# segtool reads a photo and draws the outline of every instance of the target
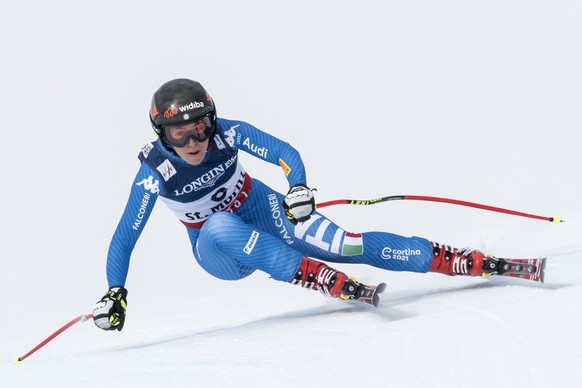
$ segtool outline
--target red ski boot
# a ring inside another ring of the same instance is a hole
[[[345,274],[330,267],[326,264],[306,257],[304,256],[297,272],[293,278],[289,282],[293,284],[300,285],[304,288],[318,290],[325,295],[335,298],[340,298],[346,300],[352,299],[378,307],[379,299],[378,294],[385,290],[386,284],[382,283],[377,286],[367,286],[356,281],[353,277],[349,277]]]
[[[459,249],[445,245],[441,245],[435,242],[431,242],[433,249],[433,260],[429,272],[436,272],[445,274],[451,276],[461,275],[474,276],[484,276],[483,265],[486,255],[477,250],[467,248]]]
[[[324,263],[305,257],[302,257],[302,261],[298,270],[293,279],[291,279],[290,283],[300,285],[304,288],[315,290],[318,290],[325,295],[337,298],[341,297],[341,292],[348,278],[344,273],[335,270],[331,268]]]

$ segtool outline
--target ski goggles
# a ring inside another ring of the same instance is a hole
[[[166,140],[172,146],[180,148],[186,146],[191,138],[192,139],[197,142],[204,142],[212,135],[214,128],[213,121],[209,115],[206,115],[196,120],[178,124],[163,126],[163,133]]]

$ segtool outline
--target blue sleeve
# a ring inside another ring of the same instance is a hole
[[[160,180],[156,172],[146,164],[142,163],[141,167],[136,176],[133,182],[130,193],[125,209],[116,229],[109,247],[106,272],[109,287],[116,286],[124,286],[128,273],[131,254],[156,202],[159,193],[162,188]]]
[[[248,123],[234,120],[219,119],[219,124],[222,135],[230,146],[236,149],[242,150],[256,157],[264,160],[270,163],[281,166],[286,176],[290,187],[298,183],[307,184],[305,167],[298,151],[288,143],[262,131]]]

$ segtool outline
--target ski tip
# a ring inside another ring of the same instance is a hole
[[[541,260],[540,275],[540,282],[543,283],[544,283],[545,279],[545,269],[547,260],[548,259],[544,258]]]
[[[20,357],[16,357],[13,359],[14,363],[18,363],[22,360],[21,359]]]
[[[378,294],[384,292],[387,287],[387,284],[385,283],[381,283],[376,286],[376,293]]]
[[[379,296],[378,294],[374,294],[373,298],[372,299],[372,303],[373,307],[377,308],[379,304],[380,300]]]
[[[374,307],[378,307],[380,300],[379,294],[385,291],[387,284],[385,283],[381,283],[376,286],[376,289],[373,296],[372,303]]]

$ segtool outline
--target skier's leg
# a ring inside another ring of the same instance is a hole
[[[317,211],[307,221],[294,225],[285,217],[282,205],[284,196],[254,178],[252,191],[243,206],[237,210],[237,214],[246,222],[268,232],[304,255],[331,262],[369,264],[380,268],[399,271],[427,272],[431,265],[432,255],[432,246],[428,240],[416,237],[408,238],[385,232],[351,233],[342,229]]]
[[[223,212],[212,215],[206,222],[200,231],[189,229],[189,234],[193,243],[194,254],[202,268],[215,277],[226,280],[237,280],[248,276],[256,269],[266,272],[274,279],[301,285],[306,288],[317,290],[331,297],[347,299],[355,297],[358,284],[351,280],[343,272],[337,271],[323,263],[304,257],[298,252],[287,246],[280,240],[263,231],[246,224],[236,215],[229,213]]]
[[[326,264],[306,257],[303,257],[299,268],[294,276],[290,281],[290,283],[301,286],[308,289],[317,290],[328,296],[337,297],[341,296],[343,286],[348,278],[347,275],[330,267]]]
[[[258,180],[253,180],[253,188],[251,194],[241,209],[237,212],[245,221],[262,229],[281,239],[284,243],[307,256],[331,262],[368,264],[380,268],[395,271],[425,272],[430,271],[454,275],[458,274],[479,275],[481,270],[482,254],[474,250],[468,255],[454,255],[451,265],[442,251],[437,251],[435,247],[440,245],[420,237],[406,237],[387,232],[375,232],[351,233],[341,228],[319,212],[315,212],[310,219],[305,222],[294,225],[285,218],[282,208],[283,195],[273,190]],[[251,215],[247,208],[254,209]],[[469,271],[462,270],[470,267]],[[459,251],[452,248],[452,252]]]
[[[358,282],[352,277],[348,277],[345,273],[335,270],[324,263],[304,256],[297,272],[290,283],[298,285],[308,289],[317,290],[330,297],[339,298],[346,300],[351,299],[355,299],[359,301],[377,306],[379,299],[377,295],[384,290],[385,284],[378,286],[368,286]]]
[[[247,277],[255,271],[255,268],[247,266],[230,257],[230,256],[218,249],[211,249],[211,246],[207,247],[205,242],[199,243],[199,237],[201,229],[187,228],[187,231],[192,244],[192,248],[194,256],[201,267],[212,276],[224,280],[238,280]],[[203,253],[199,252],[200,247]]]
[[[216,277],[227,280],[237,280],[245,277],[257,269],[267,273],[276,280],[289,281],[297,270],[301,261],[301,253],[287,247],[278,239],[265,232],[251,226],[242,221],[237,215],[226,212],[218,212],[209,217],[201,229],[195,243],[192,239],[194,254],[198,262],[207,272]]]
[[[322,235],[321,228],[330,229],[334,235],[340,235],[335,253],[330,250],[318,254],[314,252],[308,255],[331,261],[368,264],[381,268],[396,271],[429,272],[436,272],[452,276],[458,275],[479,276],[483,274],[483,268],[484,254],[478,250],[470,249],[459,249],[444,245],[419,237],[406,237],[386,232],[375,232],[353,233],[346,232],[322,216],[322,220],[315,220],[316,227],[304,229],[306,237],[302,241],[309,242],[308,237],[315,239],[318,235]],[[295,229],[295,235],[301,235],[301,226],[298,224],[299,229]],[[308,250],[313,251],[314,247],[307,247]]]

